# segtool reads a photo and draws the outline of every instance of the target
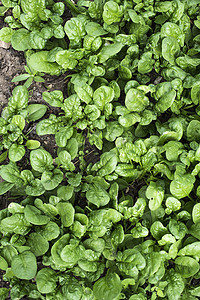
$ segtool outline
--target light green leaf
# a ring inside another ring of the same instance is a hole
[[[5,217],[2,221],[1,219],[0,227],[2,232],[16,233],[17,234],[26,235],[30,230],[31,225],[27,219],[25,218],[23,214],[20,214],[18,213],[6,218]]]
[[[62,202],[59,202],[56,207],[57,207],[59,215],[61,216],[61,221],[63,225],[63,226],[68,227],[72,225],[74,221],[74,217],[75,211],[71,203],[67,202],[66,203]]]
[[[126,95],[125,102],[126,107],[130,110],[128,111],[141,112],[142,112],[149,103],[149,99],[147,98],[142,90],[137,90],[139,89],[130,88]]]
[[[111,25],[113,23],[118,22],[120,21],[123,14],[123,10],[121,5],[120,7],[116,2],[112,1],[108,1],[104,6],[103,15],[103,19],[106,24]]]
[[[195,178],[193,175],[189,174],[184,174],[186,175],[178,176],[171,182],[170,187],[170,191],[172,195],[178,199],[181,199],[188,196],[192,190],[194,185],[195,179]]]
[[[151,181],[149,186],[148,187],[146,191],[146,196],[149,200],[149,207],[151,211],[153,211],[159,208],[161,205],[164,198],[164,190],[159,181],[155,182]]]
[[[20,115],[14,115],[12,119],[11,123],[16,124],[22,131],[24,129],[25,125],[25,119]]]
[[[26,143],[26,147],[31,150],[32,150],[36,149],[40,147],[40,142],[36,140],[28,140]]]
[[[95,296],[97,300],[112,300],[118,297],[122,289],[122,284],[120,280],[120,277],[115,273],[106,273],[108,274],[104,277],[95,282],[94,286],[93,287],[94,296]]]
[[[105,104],[111,102],[114,98],[114,90],[110,87],[106,86],[102,86],[95,90],[93,97],[94,104],[101,110],[105,107]]]
[[[8,154],[9,158],[12,162],[16,162],[22,159],[22,158],[25,154],[25,152],[26,152],[24,147],[23,145],[13,144],[12,145],[9,150]]]
[[[30,162],[33,169],[41,173],[42,173],[45,171],[53,168],[52,163],[53,165],[53,158],[52,158],[50,153],[43,149],[39,149],[31,151],[30,156]]]
[[[167,278],[168,284],[166,287],[166,292],[169,299],[178,300],[179,300],[184,289],[184,282],[181,275],[178,273],[177,273],[172,269],[170,269],[167,273]]]
[[[199,270],[199,263],[194,259],[190,257],[186,257],[186,256],[184,257],[180,257],[176,258],[175,263],[175,269],[177,273],[180,273],[183,278],[188,278],[195,275]]]
[[[55,271],[49,268],[43,268],[37,273],[36,280],[37,289],[38,289],[40,293],[46,294],[50,293],[54,291],[57,285],[56,283],[57,279],[57,276]]]
[[[37,270],[37,266],[36,259],[33,253],[29,251],[26,251],[22,253],[15,256],[12,260],[11,266],[12,270],[12,271],[16,277],[22,279],[29,280],[35,277]]]
[[[45,254],[48,250],[49,248],[49,244],[47,240],[41,235],[39,233],[33,232],[28,236],[28,238],[26,244],[27,245],[30,247],[30,251],[36,256],[41,256]]]
[[[109,195],[106,191],[106,190],[101,187],[101,185],[97,184],[93,184],[91,185],[90,185],[89,189],[86,193],[86,197],[88,201],[94,204],[98,207],[107,205],[109,203],[110,199]]]
[[[27,221],[35,225],[43,225],[47,224],[50,220],[50,218],[48,216],[42,215],[41,211],[35,207],[31,205],[26,205],[24,212],[25,217]]]
[[[69,127],[68,126],[60,128],[58,132],[55,135],[56,144],[60,147],[65,147],[67,143],[67,140],[69,140],[73,134],[73,127]]]
[[[88,35],[93,36],[91,37],[95,37],[107,34],[107,33],[101,26],[101,25],[95,22],[90,22],[86,24],[85,29]]]
[[[18,51],[24,51],[30,49],[31,49],[30,42],[30,32],[27,30],[23,28],[20,28],[13,33],[11,37],[11,43],[13,48]]]
[[[53,75],[59,75],[61,69],[57,63],[48,61],[48,51],[41,51],[39,52],[33,53],[28,60],[28,65],[29,65],[31,69],[33,69],[38,72],[44,72]]]
[[[54,189],[62,182],[63,178],[63,172],[61,170],[57,169],[56,169],[52,171],[54,172],[48,171],[44,171],[42,174],[41,181],[43,185],[46,190],[52,190]]]
[[[184,255],[190,256],[194,256],[200,258],[200,242],[195,242],[187,245],[178,252],[178,255],[181,256],[186,256]]]
[[[27,108],[28,114],[28,120],[30,121],[34,121],[38,120],[44,116],[46,112],[47,108],[47,106],[46,105],[38,104],[30,104],[30,106],[29,104]]]

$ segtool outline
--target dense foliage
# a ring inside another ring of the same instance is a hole
[[[2,15],[9,9],[13,12],[4,19],[8,26],[0,30],[0,39],[11,44],[14,49],[25,52],[28,73],[20,75],[15,81],[27,80],[24,84],[16,87],[0,119],[1,149],[0,163],[4,162],[0,168],[0,195],[10,192],[17,199],[0,212],[0,268],[6,271],[4,279],[11,282],[11,299],[21,299],[25,294],[31,299],[64,300],[117,300],[121,299],[138,300],[153,299],[194,300],[200,295],[200,196],[200,74],[200,0],[175,0],[171,1],[137,0],[79,0],[76,6],[70,1],[56,2],[49,0],[2,0],[0,11]],[[60,90],[43,92],[43,98],[48,104],[29,104],[29,87],[33,79],[41,81],[42,74],[59,75],[67,72],[69,80],[67,86],[68,96],[65,100]],[[56,157],[45,150],[37,139],[40,135],[54,135],[57,149]],[[26,125],[36,123],[36,140],[29,139]],[[65,13],[69,7],[73,16],[66,22]],[[1,300],[8,295],[7,289],[0,289]],[[55,114],[45,113],[50,106],[57,109]],[[87,150],[88,142],[93,148],[90,154]],[[92,162],[87,159],[92,154]]]

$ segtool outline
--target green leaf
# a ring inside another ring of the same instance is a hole
[[[56,144],[60,147],[65,147],[67,143],[67,140],[69,140],[73,134],[73,127],[69,127],[68,126],[60,128],[58,132],[55,134],[55,138]]]
[[[145,74],[151,72],[153,68],[155,60],[153,59],[152,58],[152,52],[146,52],[142,54],[141,58],[138,62],[138,72],[142,74]],[[130,80],[132,77],[131,75]]]
[[[85,84],[84,86],[76,85],[74,87],[75,91],[80,99],[87,104],[88,104],[92,101],[93,91],[93,90],[89,85]]]
[[[184,174],[186,175],[179,176],[179,175],[171,182],[170,187],[170,191],[172,195],[178,199],[181,199],[185,197],[189,196],[189,195],[193,188],[195,180],[195,178],[193,175],[189,174]]]
[[[47,240],[43,236],[38,233],[34,232],[32,232],[28,237],[27,241],[26,242],[26,246],[27,244],[30,248],[30,251],[36,256],[41,256],[45,254],[48,250],[49,248],[49,244]]]
[[[46,190],[52,190],[54,189],[62,182],[63,178],[63,172],[61,170],[57,169],[56,168],[53,172],[49,171],[44,171],[41,178],[41,181],[43,185]]]
[[[56,265],[61,266],[68,266],[68,263],[64,261],[61,257],[61,253],[64,247],[69,243],[70,235],[68,234],[64,234],[61,238],[54,243],[51,249],[52,258]]]
[[[58,164],[62,164],[60,165],[67,170],[73,171],[75,168],[74,164],[71,161],[71,155],[66,151],[64,150],[60,152],[57,159],[56,160]]]
[[[181,275],[178,273],[177,273],[172,269],[170,270],[169,270],[167,274],[167,278],[168,284],[166,288],[166,292],[169,299],[179,300],[184,289],[184,282]]]
[[[121,8],[116,2],[112,1],[108,1],[104,6],[103,15],[103,19],[106,24],[111,25],[111,24],[116,22],[120,22],[121,18],[123,14],[123,10],[121,5]]]
[[[198,203],[193,206],[192,215],[193,222],[196,223],[200,222],[200,203]]]
[[[60,233],[60,229],[58,225],[54,222],[50,221],[50,222],[43,226],[39,227],[37,227],[37,233],[38,233],[48,241],[50,241],[57,238],[58,237]]]
[[[93,261],[91,262],[87,260],[82,259],[78,261],[78,266],[82,269],[87,272],[96,272],[98,267],[97,262],[93,262]]]
[[[93,97],[94,104],[101,110],[103,110],[103,109],[107,103],[110,103],[114,98],[114,90],[110,87],[106,86],[102,86],[95,90]]]
[[[11,43],[13,48],[18,51],[24,51],[30,49],[31,49],[30,42],[30,32],[27,30],[23,28],[20,28],[13,33],[11,37]]]
[[[36,149],[40,147],[40,142],[36,140],[28,140],[25,145],[26,145],[27,148],[31,150],[32,150]]]
[[[0,288],[0,296],[2,300],[6,300],[9,294],[9,289],[7,288]]]
[[[39,122],[36,127],[36,133],[39,135],[54,134],[56,133],[58,129],[62,127],[62,121],[58,118],[55,117],[57,116],[51,115],[49,119],[45,119]]]
[[[45,115],[47,108],[47,106],[46,105],[38,104],[30,104],[30,106],[29,104],[27,108],[28,114],[28,120],[31,121],[36,121],[43,117]]]
[[[50,154],[50,153],[43,149],[39,149],[31,151],[30,156],[30,162],[33,169],[41,173],[42,173],[45,171],[53,168],[52,163],[53,165],[53,159]]]
[[[162,56],[172,65],[176,64],[175,63],[175,56],[179,53],[180,49],[177,39],[174,37],[171,36],[164,38],[162,42]]]
[[[59,215],[61,216],[61,221],[63,225],[63,226],[68,227],[72,225],[74,221],[74,217],[75,211],[71,203],[67,202],[68,203],[60,202],[59,202],[56,207],[57,207]]]
[[[22,253],[15,256],[12,260],[11,266],[12,270],[12,271],[17,278],[22,279],[29,280],[35,277],[37,270],[37,266],[36,259],[33,253],[29,251],[26,251]]]
[[[147,98],[142,90],[138,90],[138,89],[131,88],[127,93],[126,95],[125,102],[126,107],[130,110],[128,111],[140,112],[144,110],[145,108],[149,103],[149,99]]]
[[[159,208],[161,205],[164,198],[164,190],[159,181],[155,182],[151,181],[149,186],[148,187],[146,191],[146,196],[149,200],[149,207],[151,211],[153,211]]]
[[[189,124],[187,128],[187,135],[188,141],[193,141],[200,142],[200,121],[196,120],[192,120]]]
[[[1,163],[6,160],[8,152],[9,151],[7,151],[3,152],[0,156],[0,163]]]
[[[25,152],[26,152],[24,147],[23,145],[13,144],[12,145],[9,150],[8,155],[9,159],[13,162],[16,162],[22,159],[22,158],[25,154]]]
[[[192,86],[191,93],[191,98],[194,104],[197,105],[199,104],[200,100],[200,83],[199,81],[197,82]]]
[[[68,186],[60,186],[57,191],[57,196],[66,201],[70,200],[71,199],[73,195],[74,187],[70,185],[66,185]]]
[[[27,221],[35,225],[43,225],[47,224],[50,220],[50,218],[48,216],[42,215],[41,211],[35,207],[31,205],[26,205],[25,209],[24,210],[24,214]]]
[[[57,276],[55,271],[49,268],[43,268],[37,273],[36,280],[37,290],[38,288],[39,292],[45,294],[50,293],[54,291],[57,285],[56,283],[57,279]]]
[[[11,38],[14,32],[14,31],[13,29],[8,27],[5,27],[1,29],[0,32],[0,40],[7,43],[11,42]]]
[[[184,255],[190,256],[194,256],[200,258],[200,242],[195,242],[187,245],[178,252],[178,255],[181,256],[186,256]]]
[[[14,165],[8,164],[10,165],[3,165],[0,170],[0,176],[6,181],[10,183],[15,183],[19,182],[21,178],[20,173],[17,167]]]
[[[199,263],[194,259],[190,257],[177,257],[175,261],[175,269],[177,273],[180,273],[183,278],[188,278],[194,276],[199,270]]]
[[[83,250],[84,248],[79,246],[78,243],[78,241],[74,240],[74,243],[70,243],[70,244],[65,246],[61,252],[61,258],[70,266],[71,266],[75,265],[78,261],[78,260],[82,258],[83,254]]]
[[[99,118],[101,114],[100,110],[95,106],[97,105],[87,105],[84,110],[84,112],[87,116],[88,119],[92,121],[94,121]]]
[[[93,184],[91,185],[90,185],[89,189],[86,193],[86,197],[88,201],[94,204],[98,207],[107,205],[109,203],[110,199],[109,194],[98,184]]]
[[[125,177],[129,177],[135,179],[140,175],[140,173],[137,169],[136,170],[132,164],[124,164],[126,163],[122,164],[123,163],[119,164],[118,164],[115,170],[115,173],[119,175],[120,176]]]
[[[3,219],[0,224],[1,230],[1,231],[5,232],[14,233],[18,234],[25,235],[29,232],[31,225],[27,219],[25,218],[23,214],[18,214],[18,213]]]
[[[118,159],[115,153],[110,151],[111,152],[106,152],[101,155],[100,161],[93,166],[91,170],[93,171],[97,171],[97,175],[102,177],[112,173],[114,172],[117,165]]]
[[[17,125],[21,130],[23,130],[25,126],[25,119],[20,115],[14,115],[12,119],[12,123]]]
[[[36,178],[36,179],[31,181],[29,184],[30,185],[27,185],[25,190],[27,195],[32,196],[39,196],[43,194],[44,194],[45,190],[43,184],[42,186],[41,180],[40,180]]]
[[[2,195],[6,193],[11,189],[13,189],[11,188],[15,185],[12,183],[11,183],[3,181],[4,182],[0,182],[0,195]]]
[[[9,101],[9,103],[8,105],[15,110],[20,110],[25,109],[28,103],[29,95],[27,88],[24,86],[16,86],[13,91],[12,96]]]
[[[102,48],[99,54],[99,63],[103,63],[107,61],[107,60],[121,51],[121,49],[125,46],[122,43],[116,42],[115,43],[106,45]]]
[[[52,106],[58,107],[62,107],[63,99],[63,95],[62,91],[58,90],[55,90],[50,92],[44,91],[42,95],[44,100]]]
[[[107,34],[107,33],[101,26],[101,25],[95,22],[90,22],[86,24],[85,29],[88,35],[93,36],[91,37],[95,37]]]
[[[74,40],[77,41],[84,37],[86,33],[85,29],[84,18],[83,20],[80,18],[72,18],[66,22],[64,26],[64,29],[67,35],[70,40]]]
[[[137,223],[136,225],[131,231],[132,236],[135,238],[145,237],[149,235],[148,234],[149,232],[147,228],[141,225],[141,223]]]
[[[163,95],[156,104],[155,106],[156,110],[160,113],[164,113],[167,109],[171,108],[172,105],[176,97],[176,92],[173,88],[169,93]]]
[[[120,277],[115,273],[108,272],[106,276],[102,278],[95,282],[93,289],[94,295],[97,300],[112,300],[118,297],[122,289],[122,284],[120,280]]]
[[[49,62],[48,59],[48,51],[41,51],[39,52],[33,53],[28,60],[28,64],[31,69],[33,69],[38,72],[44,72],[53,75],[59,75],[60,71],[60,68],[58,64],[54,62]]]
[[[69,50],[61,50],[63,51],[59,51],[56,55],[56,61],[62,68],[68,70],[66,69],[73,70],[75,68],[78,63],[78,58],[76,53]],[[82,58],[83,54],[82,52],[82,55],[79,57]]]
[[[168,232],[167,228],[163,226],[163,224],[159,221],[155,221],[151,226],[150,231],[152,235],[156,240],[160,240],[164,235],[168,233]]]

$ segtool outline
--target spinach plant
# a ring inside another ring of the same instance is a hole
[[[75,4],[68,0],[64,2],[25,0],[17,1],[3,0],[0,12],[11,9],[11,16],[4,18],[9,26],[0,29],[0,39],[11,44],[14,49],[25,52],[28,67],[32,72],[17,79],[29,79],[27,84],[15,88],[7,106],[3,111],[0,121],[3,139],[1,143],[1,163],[8,155],[8,159],[0,167],[0,175],[3,180],[0,184],[2,196],[8,192],[17,199],[0,212],[0,268],[5,271],[4,279],[10,282],[10,299],[19,299],[27,295],[30,299],[120,300],[171,299],[196,300],[200,295],[199,277],[200,239],[200,184],[199,180],[200,168],[200,102],[199,47],[200,25],[199,20],[200,2],[184,0],[161,1],[145,0],[109,0],[79,1]],[[66,97],[61,90],[45,91],[42,96],[53,112],[45,119],[46,106],[28,104],[28,82],[42,72],[52,75],[65,74],[68,79]],[[38,136],[54,135],[57,153],[50,153],[35,141],[26,140],[25,125],[36,120],[36,132]],[[21,167],[20,161],[25,154],[28,160],[26,168]],[[0,291],[3,300],[7,298],[8,291],[2,287]],[[65,11],[71,9],[71,18],[66,18]]]

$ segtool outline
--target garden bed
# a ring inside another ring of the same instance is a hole
[[[0,122],[0,239],[1,299],[94,300],[154,300],[158,299],[193,300],[200,298],[200,179],[200,73],[200,0],[167,1],[139,0],[129,1],[118,0],[70,1],[2,0],[0,4],[0,108],[1,115]]]

